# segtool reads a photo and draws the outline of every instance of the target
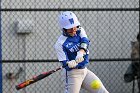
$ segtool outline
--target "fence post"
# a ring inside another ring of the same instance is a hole
[[[1,39],[1,32],[2,34],[1,27],[1,10],[0,13],[0,93],[2,93],[2,49],[1,44],[2,46]],[[1,8],[1,0],[0,1],[0,10]]]

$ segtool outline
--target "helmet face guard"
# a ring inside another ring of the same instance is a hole
[[[80,24],[80,23],[77,18],[75,14],[73,12],[67,11],[62,13],[59,15],[59,24],[61,29],[68,29],[79,26]]]

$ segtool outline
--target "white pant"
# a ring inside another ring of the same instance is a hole
[[[70,71],[67,71],[66,74],[66,86],[65,90],[66,92],[64,93],[79,93],[81,88],[81,87],[87,90],[91,93],[109,93],[104,86],[98,77],[92,72],[86,68],[82,69],[74,69]]]

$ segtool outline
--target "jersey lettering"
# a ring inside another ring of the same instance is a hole
[[[79,50],[79,47],[80,43],[77,44],[73,46],[68,50],[71,52],[75,52]]]

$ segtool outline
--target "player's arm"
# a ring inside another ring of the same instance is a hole
[[[67,51],[66,53],[65,49],[61,44],[57,43],[55,46],[55,48],[57,55],[58,59],[62,64],[64,68],[65,66],[65,69],[70,70],[73,68],[75,68],[78,64],[80,62],[84,60],[83,58],[77,58],[79,59],[69,61],[68,57],[67,56]]]
[[[85,31],[81,26],[80,30],[80,34],[81,40],[79,48],[80,49],[77,53],[76,59],[81,57],[85,55],[87,51],[89,44],[89,40]]]
[[[86,53],[87,50],[89,45],[89,41],[90,42],[84,29],[81,27],[80,30],[80,38],[81,36],[80,49],[81,49],[85,50]],[[81,51],[82,50],[80,50],[80,51]]]
[[[79,52],[78,50],[77,55],[75,59],[78,59],[78,60],[82,62],[75,67],[77,68],[81,68],[85,66],[88,62],[86,61],[83,61],[88,59],[86,59],[88,55],[86,54],[88,54],[88,50],[89,42],[90,42],[84,29],[82,28],[80,28],[80,34],[81,40],[79,48]],[[81,60],[77,58],[80,58],[83,57],[83,58],[85,60]]]

